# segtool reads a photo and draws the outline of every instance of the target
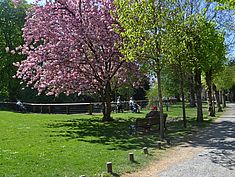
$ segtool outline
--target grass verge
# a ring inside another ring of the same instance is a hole
[[[149,161],[155,158],[153,154],[156,153],[157,142],[159,139],[158,130],[147,133],[134,134],[130,129],[129,125],[133,124],[133,120],[138,117],[144,117],[148,111],[143,111],[140,113],[113,113],[115,121],[110,123],[101,122],[101,115],[84,115],[80,114],[74,115],[23,114],[6,111],[0,111],[0,132],[1,136],[0,153],[0,176],[73,176],[86,175],[87,177],[100,176],[106,171],[106,162],[112,162],[113,166],[114,176],[118,176],[125,172],[131,172],[149,163]],[[181,114],[181,110],[179,106],[175,105],[170,107],[168,113],[169,120],[174,120],[169,122],[166,136],[172,139],[187,135],[192,132],[193,128],[196,127],[195,121],[196,109],[187,108],[187,113],[188,127],[183,129]],[[131,151],[135,154],[135,163],[128,162],[128,155]],[[150,156],[145,156],[142,151],[142,147],[148,147],[150,151]],[[213,119],[205,116],[205,125]]]

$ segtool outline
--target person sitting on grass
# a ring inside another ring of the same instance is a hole
[[[135,113],[139,113],[140,111],[140,106],[134,101],[132,97],[130,97],[129,106],[130,110]]]
[[[133,110],[134,102],[132,97],[130,97],[129,104],[129,108],[132,112]]]
[[[20,112],[26,112],[26,109],[22,102],[19,100],[18,99],[16,103],[17,107],[17,111]]]
[[[118,96],[117,101],[116,112],[123,112],[123,106],[122,105],[120,96]]]

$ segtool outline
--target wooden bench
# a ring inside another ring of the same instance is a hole
[[[160,128],[160,112],[158,111],[151,111],[147,114],[146,114],[145,118],[147,119],[151,119],[153,120],[149,120],[153,122],[152,124],[154,125],[159,124],[159,130]],[[164,128],[166,129],[166,119],[168,115],[165,113],[163,113]]]
[[[159,130],[160,128],[160,114],[147,114],[145,118],[137,118],[135,122],[135,131],[139,131],[144,130],[146,132],[150,130],[153,126],[158,125],[159,125]],[[166,130],[166,122],[167,114],[163,114],[164,122],[164,127]],[[154,116],[149,116],[152,115]]]
[[[138,131],[145,130],[143,131],[148,131],[151,127],[150,123],[149,125],[149,120],[144,118],[137,118],[135,122],[135,130]]]

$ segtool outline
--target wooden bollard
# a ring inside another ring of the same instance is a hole
[[[90,104],[89,103],[88,110],[89,115],[92,115],[93,110],[93,106],[94,105]]]
[[[147,147],[144,147],[143,150],[144,154],[148,155],[146,154],[148,154],[148,150]]]
[[[109,173],[112,173],[112,162],[108,162],[106,163],[107,169],[108,174]]]
[[[69,106],[66,106],[66,114],[69,114]]]
[[[166,139],[168,145],[170,145],[171,144],[170,139]]]
[[[51,106],[48,106],[48,113],[51,114]]]
[[[129,160],[132,162],[134,162],[134,154],[133,153],[129,153]]]
[[[158,144],[158,148],[161,149],[161,142],[159,140]]]

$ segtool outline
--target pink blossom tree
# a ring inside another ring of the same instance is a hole
[[[97,92],[101,97],[103,105],[103,120],[108,121],[112,120],[111,115],[111,80],[115,77],[119,78],[119,84],[125,82],[127,75],[127,71],[133,70],[133,73],[138,71],[138,65],[134,63],[129,63],[120,59],[121,55],[117,48],[116,43],[120,39],[118,34],[113,31],[112,25],[117,25],[115,19],[109,14],[113,7],[111,0],[58,0],[54,1],[47,1],[43,6],[35,4],[30,13],[28,14],[26,23],[23,29],[23,35],[25,42],[21,49],[23,54],[27,55],[27,59],[21,62],[15,64],[19,67],[16,76],[24,80],[28,85],[32,85],[40,93],[44,92],[48,95],[58,95],[62,92],[68,94],[84,92]]]

